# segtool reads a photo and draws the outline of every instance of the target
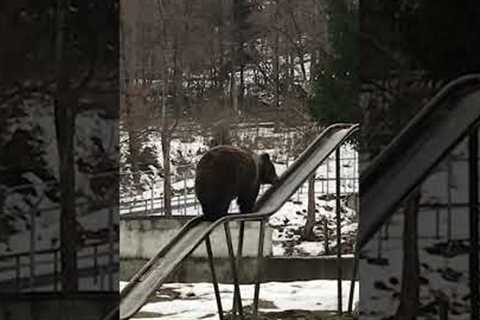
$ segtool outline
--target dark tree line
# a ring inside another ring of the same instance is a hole
[[[0,4],[0,40],[3,45],[0,50],[0,107],[8,117],[2,118],[0,137],[1,168],[3,172],[0,183],[8,189],[25,183],[24,174],[33,173],[49,185],[47,196],[54,202],[59,202],[61,207],[60,226],[62,273],[62,289],[66,292],[78,291],[78,278],[76,252],[78,248],[78,227],[75,203],[77,185],[75,177],[81,167],[96,171],[95,166],[100,165],[101,171],[116,170],[116,155],[99,154],[93,163],[82,166],[74,141],[78,137],[76,119],[78,114],[92,110],[100,110],[104,116],[113,119],[117,117],[117,67],[118,59],[117,36],[117,3],[113,1],[34,1],[22,0]],[[42,140],[41,119],[31,116],[31,126],[20,130],[16,125],[37,110],[49,110],[54,119],[57,155],[49,158],[58,159],[58,163],[45,163],[46,142]],[[35,195],[36,191],[27,189],[23,191]],[[8,219],[5,212],[0,219]],[[26,160],[19,163],[18,158]],[[112,204],[118,200],[114,197]]]

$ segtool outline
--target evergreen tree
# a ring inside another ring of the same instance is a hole
[[[480,9],[478,1],[470,0],[456,1],[454,5],[450,0],[423,0],[402,8],[399,16],[404,25],[404,38],[402,42],[405,46],[404,50],[416,60],[419,68],[426,70],[432,79],[449,80],[464,74],[480,71],[480,61],[477,56],[480,51]]]
[[[332,52],[331,60],[324,66],[319,68],[321,72],[314,76],[313,89],[313,95],[311,101],[311,110],[313,117],[322,123],[327,124],[338,122],[359,122],[361,113],[357,103],[358,89],[358,67],[359,63],[357,33],[358,25],[358,9],[355,3],[343,1],[327,0],[329,10],[328,25],[329,40]]]

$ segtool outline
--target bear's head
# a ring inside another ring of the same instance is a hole
[[[264,153],[259,156],[259,180],[260,184],[273,184],[277,182],[278,181],[278,177],[276,173],[275,168],[273,164],[270,159],[269,155],[266,153]]]

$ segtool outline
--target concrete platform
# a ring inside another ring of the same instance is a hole
[[[86,292],[67,295],[59,293],[39,293],[17,294],[0,294],[0,320],[83,320],[102,319],[111,310],[113,306],[119,302],[119,294],[115,292]]]
[[[276,281],[280,282],[322,279],[330,280],[337,279],[336,257],[332,256],[327,256],[323,257],[265,257],[264,278],[263,282],[271,282]],[[211,282],[211,276],[207,258],[201,257],[189,257],[172,276],[168,278],[167,282],[193,283],[200,282]],[[120,277],[121,281],[128,281],[134,274],[148,260],[144,259],[121,259],[120,268]],[[255,258],[246,257],[242,261],[242,270],[239,281],[243,284],[253,283],[255,278],[256,266]],[[218,281],[222,283],[231,283],[232,279],[230,268],[229,259],[225,258],[215,258],[214,260]],[[352,274],[353,264],[353,256],[342,257],[343,280],[349,280]]]

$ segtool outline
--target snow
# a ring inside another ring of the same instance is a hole
[[[307,195],[304,193],[299,197],[300,202],[289,201],[276,213],[270,218],[269,223],[274,229],[272,237],[273,249],[274,256],[293,255],[310,255],[315,256],[325,254],[324,242],[323,238],[324,226],[319,222],[326,219],[330,231],[334,232],[335,227],[336,205],[336,200],[316,200],[316,218],[317,224],[314,228],[314,232],[319,241],[305,241],[301,240],[301,232],[305,226],[306,218]],[[347,208],[342,202],[343,218],[341,223],[343,243],[352,243],[357,230],[356,214],[354,210]],[[332,248],[336,246],[335,233],[329,235],[329,247]]]
[[[140,311],[154,313],[147,318],[152,320],[157,319],[181,320],[198,319],[218,319],[217,310],[212,283],[169,283],[163,285],[152,302],[145,305]],[[337,310],[337,282],[333,280],[312,280],[310,281],[282,282],[273,282],[263,283],[260,288],[260,296],[259,310],[266,312],[291,310],[326,311]],[[233,284],[220,284],[219,287],[224,311],[231,310],[233,297]],[[253,304],[254,285],[240,285],[243,307]],[[348,297],[350,286],[350,281],[342,281],[342,302],[344,311],[348,306]],[[358,283],[354,293],[354,301],[358,301]],[[120,282],[121,289],[125,286],[126,282]],[[141,312],[135,319],[142,319]]]

